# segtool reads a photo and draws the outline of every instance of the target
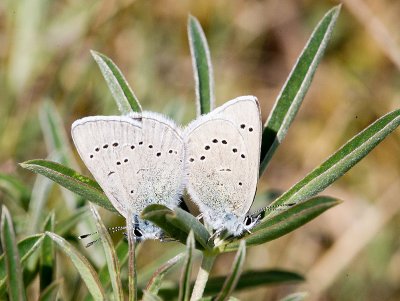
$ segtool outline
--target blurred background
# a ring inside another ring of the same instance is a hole
[[[194,83],[186,28],[188,13],[198,18],[208,39],[214,70],[217,106],[237,96],[251,94],[258,97],[265,120],[284,82],[313,29],[326,12],[340,2],[325,0],[207,1],[81,0],[2,0],[0,7],[0,173],[18,179],[31,194],[22,210],[7,190],[0,192],[0,202],[6,204],[15,219],[17,233],[21,238],[30,233],[51,209],[56,211],[56,221],[65,219],[74,206],[82,200],[55,185],[19,167],[17,163],[36,158],[54,158],[54,148],[63,149],[63,162],[89,175],[73,148],[64,141],[71,143],[70,126],[73,121],[84,116],[120,114],[97,66],[89,52],[90,48],[106,54],[120,67],[145,109],[165,113],[184,125],[195,117]],[[298,230],[275,241],[248,250],[246,269],[284,268],[306,275],[304,284],[272,286],[234,294],[242,300],[276,300],[292,292],[305,291],[310,292],[310,300],[400,300],[400,133],[398,129],[360,163],[323,193],[345,201]],[[256,202],[261,206],[270,190],[286,190],[317,166],[346,141],[380,116],[400,106],[400,18],[400,2],[392,0],[345,0],[333,36],[300,111],[289,132],[260,182]],[[151,259],[162,256],[167,259],[182,249],[177,243],[146,242],[137,256],[143,279],[154,270]],[[75,270],[64,261],[57,272],[62,278],[66,300],[78,296],[86,290]],[[61,146],[46,138],[49,111],[65,132]],[[100,245],[85,249],[81,242],[75,243],[96,266],[104,263]],[[234,253],[219,257],[211,274],[227,275]],[[91,216],[86,214],[80,226],[69,234],[71,239],[90,228]],[[123,224],[121,219],[103,210],[104,222],[109,226]],[[36,222],[35,227],[30,228],[32,213]],[[169,277],[176,280],[179,269]]]

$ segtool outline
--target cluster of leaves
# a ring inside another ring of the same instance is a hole
[[[62,281],[54,279],[55,259],[55,246],[70,258],[89,290],[88,299],[101,300],[109,299],[111,294],[115,300],[124,300],[124,289],[121,268],[128,261],[128,287],[130,300],[136,300],[139,294],[146,300],[174,299],[191,300],[227,300],[235,290],[262,285],[296,281],[304,279],[299,275],[288,271],[270,270],[242,272],[247,247],[262,244],[287,234],[308,222],[323,212],[339,203],[337,199],[316,195],[340,177],[364,157],[400,124],[400,110],[396,110],[380,118],[350,140],[323,163],[273,202],[272,206],[294,204],[285,210],[273,211],[265,210],[261,222],[249,233],[239,237],[221,240],[216,244],[211,240],[209,230],[192,215],[179,208],[172,210],[160,205],[151,205],[144,210],[141,217],[156,224],[170,236],[186,245],[186,251],[172,258],[158,268],[148,283],[139,292],[137,288],[134,241],[128,234],[128,245],[122,240],[115,248],[95,207],[90,205],[102,243],[107,263],[100,271],[96,271],[92,264],[62,236],[77,223],[88,208],[79,206],[81,199],[75,199],[70,205],[75,211],[66,221],[55,224],[54,212],[49,214],[43,226],[40,226],[39,210],[44,206],[35,200],[34,191],[31,195],[16,179],[1,175],[0,185],[22,203],[22,207],[38,208],[32,211],[31,233],[38,233],[16,242],[12,219],[7,208],[2,207],[1,232],[1,244],[5,252],[0,258],[0,296],[7,294],[11,300],[26,300],[25,288],[39,273],[40,281],[40,300],[55,300]],[[262,137],[260,176],[265,171],[275,151],[284,138],[299,109],[330,38],[341,7],[335,7],[326,14],[315,29],[288,78],[266,122]],[[22,167],[44,176],[77,194],[83,199],[115,212],[113,207],[97,183],[65,165],[76,166],[66,150],[67,140],[63,133],[60,120],[53,107],[46,105],[41,115],[43,127],[49,138],[47,142],[53,160],[32,160],[22,163]],[[188,31],[197,91],[198,115],[213,110],[214,97],[212,67],[206,39],[199,23],[194,17],[189,17]],[[141,110],[140,103],[117,66],[103,54],[92,52],[122,115]],[[227,277],[207,278],[214,260],[219,253],[237,251],[230,273]],[[169,270],[183,260],[183,265],[180,283],[168,288],[162,287],[162,280]],[[203,253],[203,261],[196,282],[190,283],[193,255],[196,249]],[[51,182],[44,178],[38,178],[38,182],[46,180],[45,184],[37,184],[36,194],[46,194]],[[302,300],[305,294],[289,295],[286,300]],[[33,256],[39,250],[41,256]]]

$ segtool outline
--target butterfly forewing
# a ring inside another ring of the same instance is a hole
[[[180,132],[176,125],[162,116],[154,113],[143,112],[142,115],[123,116],[119,117],[113,116],[99,116],[83,118],[75,122],[72,127],[72,134],[74,142],[83,161],[103,189],[105,193],[117,210],[125,217],[129,214],[140,214],[143,209],[150,204],[162,204],[172,208],[178,205],[183,186],[182,182],[183,174],[184,147]]]

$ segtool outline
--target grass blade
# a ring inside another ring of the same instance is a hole
[[[182,253],[181,253],[169,260],[164,264],[159,267],[154,273],[147,285],[145,289],[145,291],[154,295],[157,295],[161,285],[163,279],[167,272],[172,268],[183,258],[184,254]]]
[[[194,16],[189,16],[187,29],[194,73],[197,104],[197,115],[205,114],[211,111],[214,105],[214,83],[212,66],[208,44],[203,30],[198,20]]]
[[[11,301],[17,301],[26,300],[25,287],[24,287],[20,257],[15,239],[15,235],[10,214],[8,210],[5,206],[2,206],[1,221],[0,229],[1,233],[1,243],[4,250],[5,265],[6,267],[8,277],[7,278],[8,293]]]
[[[242,273],[236,286],[235,291],[251,289],[261,286],[278,284],[289,283],[294,283],[304,281],[304,278],[300,275],[296,273],[283,270],[262,270],[260,271],[247,271]],[[225,276],[219,276],[210,278],[205,288],[204,293],[205,296],[210,296],[218,294],[221,290],[226,280]],[[166,300],[169,300],[177,296],[178,291],[178,287],[173,287],[171,288],[164,288],[159,291],[159,295]]]
[[[105,295],[103,289],[97,276],[96,272],[92,266],[84,256],[69,243],[64,239],[56,234],[51,232],[46,232],[46,235],[50,237],[58,246],[63,253],[69,257],[84,281],[89,291],[95,300],[106,300]]]
[[[80,174],[72,169],[55,162],[39,159],[35,159],[20,163],[21,167],[42,175],[48,178],[64,187],[88,200],[113,212],[117,212],[103,192],[98,184],[93,180]]]
[[[300,227],[316,217],[328,209],[340,203],[338,200],[330,197],[321,197],[323,196],[310,199],[306,201],[290,207],[290,208],[264,220],[259,224],[253,228],[252,233],[244,237],[246,241],[247,246],[252,246],[261,244],[273,240],[286,234]],[[220,249],[224,251],[235,251],[239,246],[240,239],[229,243]]]
[[[24,239],[17,244],[18,252],[19,252],[21,265],[23,265],[32,253],[40,247],[42,243],[45,236],[44,234],[35,234],[37,235],[30,236]],[[5,289],[7,278],[5,256],[3,253],[0,257],[0,297]]]
[[[363,158],[387,136],[397,128],[400,124],[400,110],[395,110],[380,118],[350,140],[318,167],[311,172],[304,178],[292,187],[275,201],[271,206],[301,202],[319,193],[344,174]],[[265,214],[270,215],[275,212],[270,211]]]
[[[136,243],[134,235],[134,229],[133,225],[135,224],[133,217],[133,214],[129,214],[129,216],[126,222],[126,226],[128,242],[128,284],[129,298],[128,296],[129,301],[137,301],[137,283],[136,262],[135,245]]]
[[[40,276],[40,291],[44,291],[53,281],[53,277],[55,269],[55,263],[54,256],[55,254],[53,241],[49,237],[45,236],[41,247],[40,268],[39,272]],[[55,217],[54,212],[51,212],[46,219],[44,223],[44,231],[54,232]]]
[[[116,101],[119,111],[124,115],[128,114],[132,112],[142,112],[141,106],[137,98],[127,82],[125,78],[120,70],[111,59],[104,55],[98,52],[92,50],[91,53],[93,57],[98,65],[115,101]]]
[[[192,231],[191,231],[188,236],[187,240],[187,244],[185,260],[182,270],[181,275],[178,300],[181,301],[187,301],[189,300],[190,290],[190,278],[192,269],[193,255],[195,244],[194,235]]]
[[[315,29],[298,59],[276,101],[274,106],[265,124],[263,133],[260,160],[260,170],[259,175],[262,175],[276,149],[281,143],[286,135],[289,128],[296,115],[313,78],[315,72],[330,39],[340,10],[340,6],[336,6],[327,13],[319,23]]]
[[[120,276],[120,271],[118,259],[110,236],[106,228],[101,220],[100,216],[93,204],[90,204],[90,208],[94,217],[96,224],[97,230],[100,236],[106,258],[108,268],[108,272],[110,276],[112,286],[114,295],[114,300],[119,301],[125,300],[124,299],[122,287]]]
[[[243,265],[245,260],[246,250],[246,244],[245,240],[241,240],[240,245],[234,260],[230,274],[226,279],[226,280],[222,289],[218,295],[215,300],[218,301],[224,301],[228,299],[234,290],[239,279],[241,274]]]

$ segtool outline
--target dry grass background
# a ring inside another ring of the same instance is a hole
[[[209,42],[215,74],[216,97],[218,105],[239,95],[254,94],[261,101],[264,120],[296,59],[318,21],[326,11],[339,2],[324,0],[215,1],[73,0],[56,1],[38,0],[0,1],[0,172],[16,175],[31,186],[35,176],[17,167],[17,163],[30,159],[48,157],[38,118],[38,111],[45,101],[54,102],[63,119],[63,124],[67,132],[74,120],[83,116],[99,114],[118,114],[117,109],[96,65],[90,55],[89,49],[98,50],[112,58],[123,71],[145,109],[163,112],[185,125],[195,116],[193,80],[186,30],[187,17],[190,12],[200,20]],[[400,300],[400,155],[400,133],[398,129],[366,158],[324,193],[343,199],[343,203],[302,228],[276,241],[249,250],[245,268],[282,267],[306,274],[306,284],[263,288],[236,294],[243,300],[275,300],[293,291],[310,291],[311,300]],[[400,105],[400,35],[400,2],[392,0],[345,0],[333,37],[298,116],[258,187],[260,196],[270,188],[287,189],[351,137],[377,118]],[[154,254],[163,254],[171,246],[154,242],[146,243],[139,254],[139,262],[149,262]],[[227,274],[233,254],[228,254],[217,261],[213,274]],[[57,192],[48,206],[57,208]],[[77,277],[72,268],[65,277]]]

